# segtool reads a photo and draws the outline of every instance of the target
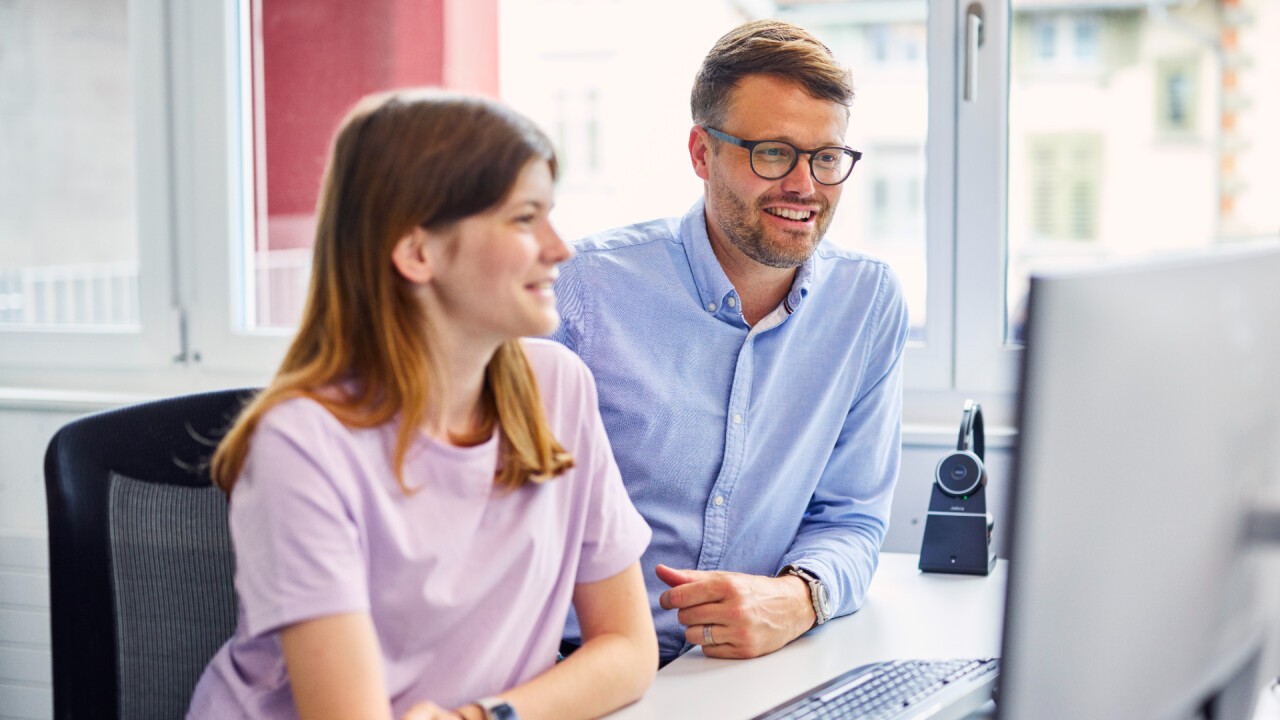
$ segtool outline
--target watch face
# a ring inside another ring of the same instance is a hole
[[[518,715],[513,707],[507,703],[502,703],[489,708],[489,716],[495,720],[519,720]]]
[[[828,593],[826,587],[819,582],[816,593],[817,599],[824,615],[830,615],[830,603]]]

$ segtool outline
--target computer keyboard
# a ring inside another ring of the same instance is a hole
[[[854,718],[893,720],[901,718],[960,718],[976,710],[990,700],[999,668],[999,659],[961,659],[957,660],[899,660],[874,663],[853,669],[802,694],[758,716],[752,720],[816,720]]]

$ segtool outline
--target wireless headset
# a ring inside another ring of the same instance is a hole
[[[971,400],[966,400],[956,450],[943,458],[936,466],[921,549],[919,568],[925,572],[989,575],[995,564],[996,557],[992,543],[993,518],[986,511],[986,487],[988,476],[984,461],[985,444],[983,419],[980,405]]]
[[[935,469],[935,481],[939,489],[949,497],[967,497],[986,485],[987,476],[984,460],[984,427],[981,406],[971,400],[966,400],[956,451],[940,460]]]

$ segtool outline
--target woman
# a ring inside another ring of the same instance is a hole
[[[213,456],[213,477],[230,495],[230,523],[237,556],[238,628],[213,659],[195,691],[190,717],[317,718],[563,718],[599,716],[639,697],[653,680],[657,647],[638,562],[651,533],[626,496],[600,421],[593,381],[576,356],[552,342],[519,338],[547,334],[559,323],[552,288],[557,265],[571,255],[548,221],[556,167],[549,140],[526,119],[491,101],[427,91],[409,91],[366,98],[351,113],[336,136],[319,204],[313,278],[298,332],[273,382],[244,410]],[[587,633],[582,648],[557,665],[556,652],[571,601]]]

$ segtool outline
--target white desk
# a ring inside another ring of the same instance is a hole
[[[697,648],[659,671],[655,684],[641,701],[610,716],[611,720],[666,720],[685,718],[745,719],[755,716],[844,671],[869,662],[899,658],[995,657],[999,655],[1006,576],[1004,562],[1000,560],[990,577],[925,574],[917,571],[918,554],[883,553],[862,610],[822,625],[773,654],[750,660],[719,660],[705,657]]]

